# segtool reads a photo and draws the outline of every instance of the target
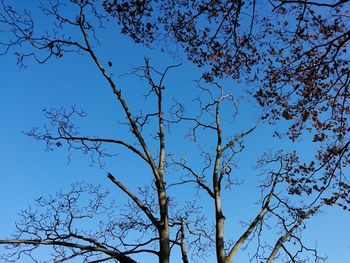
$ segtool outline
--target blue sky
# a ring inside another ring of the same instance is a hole
[[[54,59],[43,65],[27,60],[28,69],[18,69],[12,51],[0,60],[1,73],[0,106],[1,128],[0,174],[1,178],[0,191],[0,205],[2,213],[0,220],[0,234],[2,238],[13,231],[18,212],[32,202],[33,198],[53,194],[60,189],[68,190],[71,183],[79,181],[95,184],[101,184],[113,190],[113,194],[119,195],[106,178],[106,173],[110,171],[121,180],[133,187],[135,182],[139,182],[143,167],[128,154],[118,149],[118,155],[114,158],[106,160],[105,168],[100,168],[97,164],[92,166],[89,158],[73,150],[69,164],[67,149],[63,147],[47,152],[44,144],[24,135],[21,131],[27,131],[34,127],[42,127],[46,122],[43,116],[42,108],[80,106],[87,112],[87,118],[78,122],[83,134],[90,135],[112,136],[117,135],[129,139],[127,128],[118,124],[124,118],[117,103],[105,81],[92,62],[86,55],[69,54],[58,60]],[[132,68],[143,64],[144,57],[150,58],[151,64],[161,69],[168,65],[183,62],[182,66],[171,71],[166,82],[167,105],[169,106],[173,98],[188,101],[196,95],[193,81],[200,76],[200,71],[180,56],[174,57],[155,49],[151,50],[134,44],[114,30],[109,30],[100,33],[102,45],[97,52],[105,63],[109,60],[113,61],[112,72],[118,85],[123,90],[131,109],[142,107],[144,100],[139,95],[145,92],[147,85],[133,76],[120,76]],[[252,168],[257,158],[267,149],[278,149],[287,143],[272,139],[271,127],[261,126],[249,137],[245,151],[239,156],[237,174],[244,182],[240,187],[224,195],[224,211],[228,219],[227,236],[232,229],[234,238],[241,233],[239,220],[248,220],[256,212],[254,203],[259,197],[259,190],[255,187],[258,180],[257,171]],[[347,262],[350,257],[350,229],[348,225],[348,215],[337,208],[332,208],[311,219],[305,232],[305,239],[311,247],[317,244],[321,254],[329,257],[328,262],[335,263]],[[230,127],[234,127],[233,134],[237,134],[255,123],[258,109],[254,102],[239,90],[239,84],[226,79],[223,83],[228,90],[235,86],[237,95],[242,98],[240,114]],[[186,130],[177,125],[169,135],[168,150],[190,155],[194,152],[192,148],[186,149],[189,144],[184,138]],[[240,252],[236,262],[247,262],[247,252]],[[288,145],[292,148],[296,147],[304,150],[307,156],[309,147]],[[193,198],[191,194],[179,191],[184,198]],[[205,146],[209,137],[204,133],[201,137]],[[199,161],[191,156],[194,163]]]

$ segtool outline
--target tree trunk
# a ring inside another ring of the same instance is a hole
[[[161,222],[159,228],[158,228],[160,240],[159,247],[160,247],[159,254],[159,263],[169,263],[170,254],[169,239],[169,232],[168,211],[168,201],[163,183],[158,191],[158,195],[160,207],[160,214]]]
[[[170,253],[169,244],[169,234],[168,225],[167,225],[163,227],[159,230],[160,242],[159,261],[159,263],[169,263],[169,257]]]
[[[216,192],[215,200],[216,212],[216,247],[217,263],[224,263],[225,261],[224,241],[224,217],[222,213],[221,205],[221,201],[219,192]]]

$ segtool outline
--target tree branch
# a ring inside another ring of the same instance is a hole
[[[114,258],[118,260],[122,263],[137,263],[136,261],[129,257],[124,255],[122,252],[118,252],[107,249],[104,247],[97,247],[78,244],[69,242],[59,241],[42,240],[38,239],[12,239],[14,240],[8,239],[10,240],[0,240],[0,244],[19,245],[25,244],[30,245],[43,245],[56,246],[54,245],[65,247],[76,248],[85,251],[98,252],[102,252],[113,257]]]
[[[150,210],[145,206],[141,200],[140,200],[128,189],[119,181],[110,173],[108,173],[107,177],[116,185],[133,200],[137,206],[141,209],[150,220],[157,229],[159,228],[159,221],[155,218]]]

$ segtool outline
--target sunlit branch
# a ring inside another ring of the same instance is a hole
[[[10,240],[0,240],[0,244],[20,245],[24,244],[37,246],[38,245],[47,245],[52,246],[56,245],[66,247],[79,249],[83,251],[89,251],[102,252],[105,254],[109,255],[118,260],[122,263],[136,263],[136,261],[135,261],[129,257],[125,256],[122,252],[117,252],[109,250],[104,247],[94,246],[83,245],[75,243],[61,241],[41,240],[40,239],[36,240],[26,239],[21,240],[13,239],[15,240],[8,239]]]
[[[150,165],[156,180],[159,182],[162,180],[159,175],[158,169],[154,162],[154,160],[149,150],[143,137],[140,132],[132,115],[120,91],[117,87],[112,79],[108,74],[93,51],[89,41],[89,39],[85,29],[81,23],[79,23],[79,26],[89,53],[91,57],[104,77],[108,82],[114,94],[115,94],[123,109],[131,126],[133,133],[138,140],[140,144],[143,149],[148,160],[149,165]],[[80,15],[80,19],[82,20],[84,16],[81,8]]]
[[[302,213],[298,215],[298,219],[296,221],[289,229],[287,227],[285,233],[281,236],[275,244],[266,262],[268,263],[272,263],[276,256],[279,250],[288,238],[294,233],[296,229],[298,229],[305,219],[309,218],[309,217],[317,212],[324,204],[325,203],[322,203],[317,206],[311,209],[306,212],[302,212]]]
[[[243,234],[236,242],[227,255],[225,261],[227,263],[231,262],[238,251],[243,244],[249,237],[252,233],[256,227],[261,221],[269,210],[269,206],[272,198],[282,170],[282,164],[281,162],[280,169],[277,173],[273,174],[274,178],[272,184],[271,189],[268,195],[264,198],[264,202],[262,208]]]
[[[130,144],[125,142],[125,141],[113,139],[102,138],[98,137],[94,138],[88,137],[84,137],[68,136],[70,137],[63,136],[53,137],[49,136],[45,136],[45,139],[56,140],[76,141],[85,142],[85,141],[94,142],[107,143],[118,144],[124,146],[139,156],[144,160],[147,162],[148,162],[148,160],[146,156],[133,146]]]
[[[337,2],[333,3],[321,2],[310,1],[300,0],[282,0],[280,4],[278,5],[274,5],[275,8],[278,8],[284,5],[285,4],[301,4],[307,6],[307,5],[314,6],[325,7],[334,8],[342,4],[349,2],[349,0],[341,0]],[[272,1],[269,2],[272,3]]]
[[[196,180],[185,180],[178,183],[174,183],[169,185],[168,187],[181,184],[193,182],[197,184],[198,184],[198,186],[205,190],[209,195],[210,197],[214,198],[214,194],[210,187],[203,182],[202,177],[195,172],[194,173],[193,169],[184,163],[173,160],[173,162],[174,164],[179,166],[183,169],[189,172],[195,179]]]
[[[145,206],[141,200],[140,200],[128,189],[119,181],[110,173],[108,173],[107,177],[116,185],[133,200],[137,206],[141,209],[150,220],[157,229],[159,226],[159,222],[153,215],[149,208]]]
[[[258,122],[255,126],[248,130],[244,132],[243,132],[237,136],[236,136],[224,146],[221,150],[221,154],[222,154],[227,150],[234,146],[234,144],[241,140],[242,139],[247,135],[248,135],[252,132],[257,128]]]

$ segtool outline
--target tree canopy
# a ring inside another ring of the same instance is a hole
[[[348,174],[350,137],[349,70],[348,44],[350,37],[349,4],[347,0],[334,1],[280,0],[258,1],[254,0],[242,1],[193,0],[187,1],[129,0],[51,0],[39,5],[39,11],[19,10],[14,3],[1,0],[0,23],[0,51],[3,56],[14,54],[19,68],[26,68],[28,62],[33,60],[41,64],[71,56],[82,61],[91,61],[94,67],[88,71],[103,79],[111,94],[111,98],[118,106],[118,133],[106,136],[82,134],[75,122],[76,118],[85,117],[85,112],[78,107],[45,109],[43,113],[48,121],[48,127],[31,129],[26,135],[44,143],[49,150],[65,147],[70,151],[81,151],[102,166],[104,158],[115,158],[115,153],[132,155],[133,160],[120,164],[128,168],[138,163],[143,170],[141,177],[122,182],[111,169],[105,172],[109,181],[128,199],[123,208],[117,207],[106,191],[95,185],[74,184],[71,190],[35,200],[38,210],[27,209],[22,212],[13,237],[0,240],[8,249],[2,259],[12,262],[26,256],[35,262],[35,250],[51,246],[51,262],[64,262],[76,258],[85,262],[138,262],[138,255],[150,255],[160,262],[201,262],[214,257],[218,263],[234,262],[238,252],[249,254],[249,260],[257,262],[322,262],[327,259],[315,247],[306,244],[302,235],[308,220],[334,205],[350,212],[350,202]],[[236,194],[246,187],[237,175],[241,170],[238,164],[244,154],[246,146],[260,132],[272,145],[255,162],[259,179],[250,181],[260,197],[249,220],[245,219],[237,234],[224,230],[241,198]],[[119,63],[110,58],[114,48],[106,44],[110,38],[123,36],[147,49],[159,50],[159,54],[171,54],[174,63],[161,69],[146,57],[143,65],[132,68],[126,76],[140,79],[145,87],[141,91],[124,87],[112,72]],[[194,93],[177,87],[166,81],[173,72],[180,75],[187,61],[195,65]],[[248,106],[255,111],[253,122],[245,115]],[[191,194],[192,198],[181,198],[183,193]]]

